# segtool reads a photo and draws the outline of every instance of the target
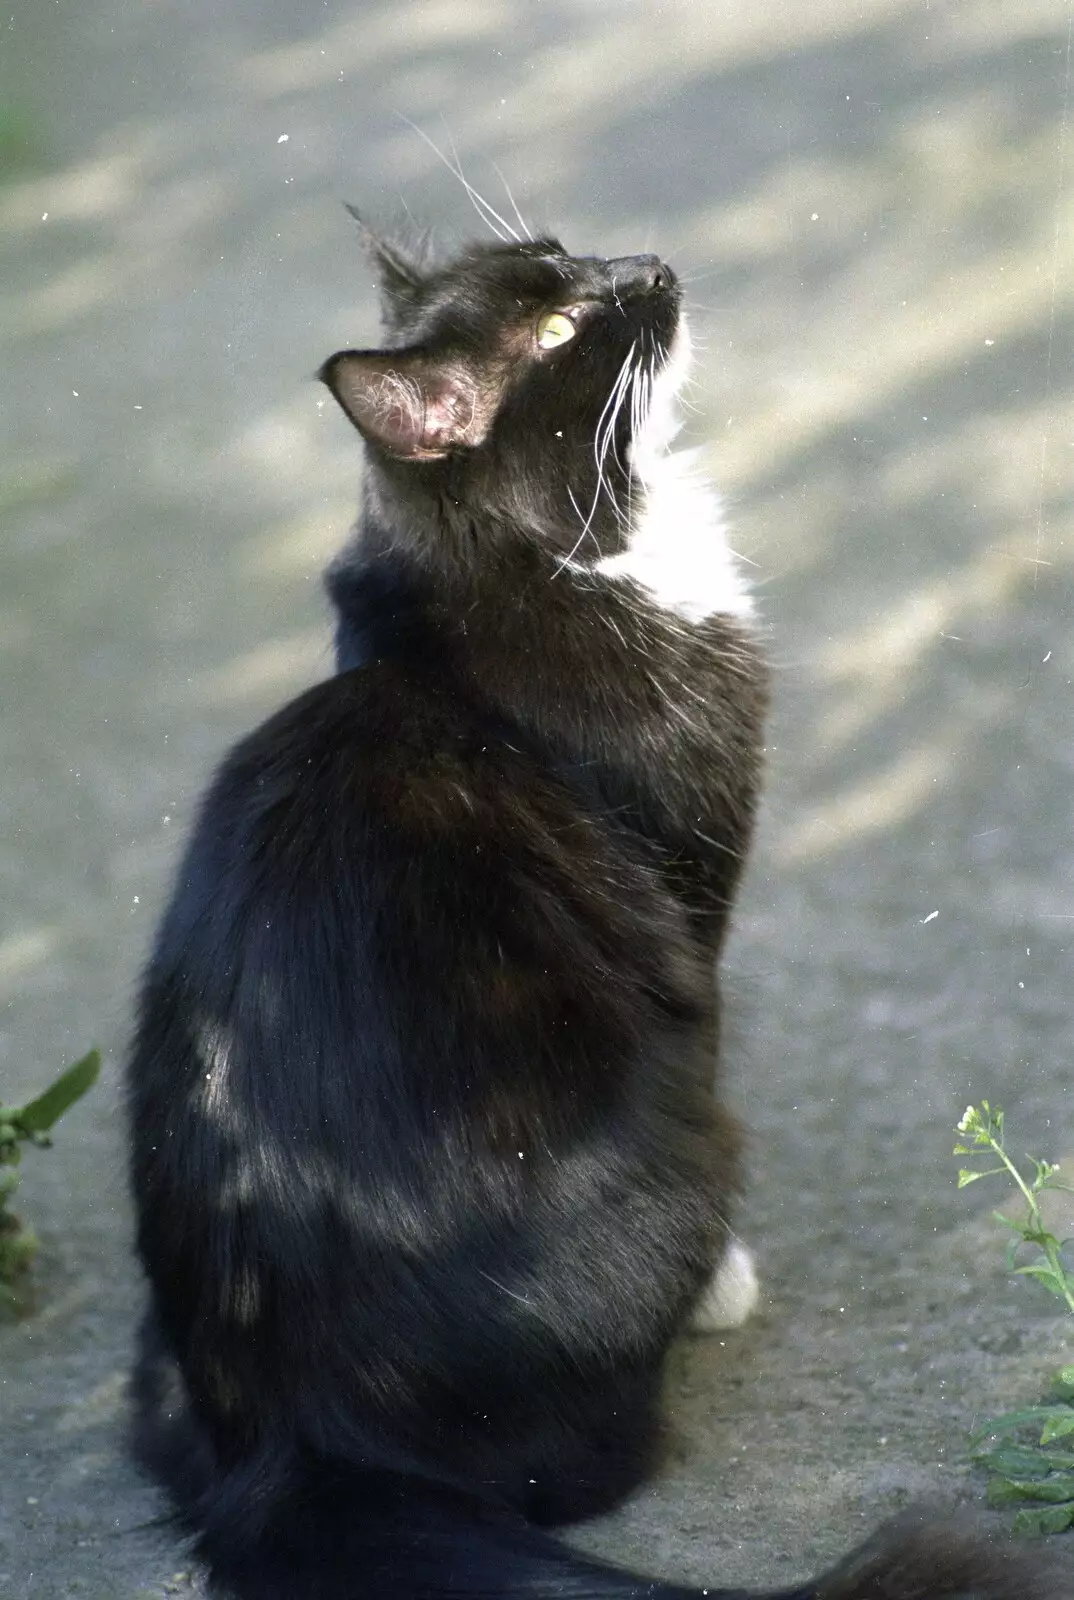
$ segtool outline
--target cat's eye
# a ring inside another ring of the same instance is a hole
[[[575,336],[577,330],[571,318],[559,312],[550,312],[543,315],[538,321],[536,334],[538,346],[542,349],[552,349],[567,342]]]

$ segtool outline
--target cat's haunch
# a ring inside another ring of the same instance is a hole
[[[660,1387],[667,1348],[691,1319],[747,1307],[746,1253],[728,1253],[740,1140],[719,1096],[717,963],[750,839],[760,776],[766,674],[744,586],[711,492],[672,442],[689,349],[675,274],[658,257],[573,258],[553,239],[472,248],[445,266],[417,260],[367,234],[384,292],[382,344],[332,356],[320,374],[366,441],[367,470],[358,531],[327,580],[337,614],[337,670],[235,746],[206,793],[145,973],[128,1071],[132,1185],[152,1303],[136,1380],[139,1454],[171,1488],[217,1592],[249,1600],[408,1600],[687,1595],[581,1558],[541,1530],[612,1507],[653,1469],[661,1448]],[[949,1595],[1046,1600],[1061,1593],[1028,1563],[958,1534],[902,1530],[881,1550],[798,1594],[832,1600]]]

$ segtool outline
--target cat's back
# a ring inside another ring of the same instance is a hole
[[[405,893],[407,873],[431,855],[445,871],[475,883],[485,867],[509,874],[537,851],[551,869],[557,857],[565,871],[576,871],[587,849],[623,859],[637,851],[589,806],[584,790],[565,780],[549,756],[448,675],[389,657],[345,670],[300,695],[237,744],[224,760],[205,799],[191,845],[214,873],[202,891],[218,900],[231,884],[253,895],[271,892],[274,872],[287,878],[297,902],[305,884],[316,897],[330,893],[322,872],[340,886],[353,874],[391,877],[396,895]]]
[[[458,1227],[459,1209],[481,1215],[495,1261],[474,1253],[466,1272],[499,1274],[515,1250],[513,1229],[531,1183],[543,1184],[533,1235],[555,1242],[562,1231],[549,1220],[569,1188],[575,1231],[600,1233],[606,1208],[604,1165],[648,1171],[650,1143],[668,1148],[668,1074],[682,1081],[674,1114],[692,1194],[706,1185],[711,1062],[705,1021],[712,1007],[712,977],[643,842],[633,841],[540,758],[458,694],[388,660],[345,672],[303,694],[234,748],[208,792],[148,969],[128,1074],[134,1187],[142,1199],[139,1245],[170,1319],[184,1323],[183,1300],[201,1304],[207,1261],[255,1258],[286,1282],[337,1281],[342,1260],[364,1284],[369,1247],[393,1283],[409,1228]],[[313,1231],[308,1217],[339,1206],[362,1207],[360,1229],[338,1218]],[[443,1286],[423,1301],[422,1339],[452,1296]],[[210,1192],[233,1200],[206,1208],[199,1197]]]
[[[305,1063],[309,1097],[336,1095],[343,1060],[382,1079],[401,1060],[453,1072],[460,1039],[465,1039],[468,1081],[495,1080],[523,1037],[529,1050],[554,1062],[569,1037],[576,1063],[605,1062],[613,1042],[644,1032],[654,1008],[671,1027],[707,1006],[708,976],[648,844],[618,824],[542,754],[459,689],[406,663],[385,659],[346,671],[308,690],[234,747],[207,793],[150,966],[142,1029],[161,1027],[175,1066],[174,995],[188,1015],[216,1018],[251,1071],[285,1077],[296,1057]],[[193,1047],[165,1090],[201,1079],[205,1050]]]

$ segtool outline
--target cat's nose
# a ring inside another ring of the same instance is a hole
[[[677,281],[673,272],[659,257],[652,253],[614,259],[607,262],[607,267],[612,279],[614,291],[619,297],[649,294],[674,288]]]

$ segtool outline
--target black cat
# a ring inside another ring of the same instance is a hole
[[[652,1469],[660,1446],[659,1391],[666,1350],[690,1319],[742,1315],[753,1290],[748,1258],[728,1241],[739,1139],[714,1090],[720,1015],[714,970],[749,840],[758,786],[766,676],[741,586],[710,496],[670,444],[673,402],[688,353],[675,274],[657,258],[573,259],[552,239],[474,248],[446,268],[429,268],[370,238],[385,292],[385,347],[335,355],[320,374],[366,440],[368,464],[359,533],[328,578],[338,617],[338,673],[279,712],[229,754],[206,797],[146,974],[129,1074],[133,1187],[153,1306],[137,1378],[140,1454],[171,1487],[218,1593],[254,1600],[685,1596],[580,1557],[540,1530],[613,1506]],[[1058,1595],[1024,1565],[951,1534],[903,1530],[804,1596]]]

